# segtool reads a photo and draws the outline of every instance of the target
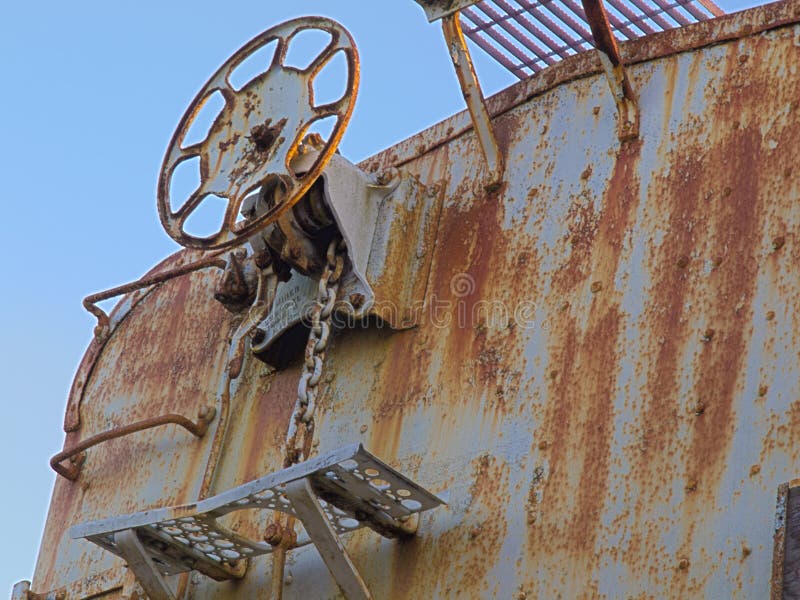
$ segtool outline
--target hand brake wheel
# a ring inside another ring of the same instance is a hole
[[[158,185],[158,208],[160,220],[169,235],[183,246],[207,250],[226,248],[242,243],[274,221],[301,199],[321,173],[337,148],[353,110],[359,81],[359,59],[353,38],[339,23],[323,17],[304,17],[278,25],[260,34],[241,48],[216,71],[189,106],[171,139],[161,169]],[[321,105],[315,105],[313,85],[314,78],[339,51],[345,55],[347,67],[347,81],[344,94],[339,100]],[[332,39],[307,68],[299,69],[285,64],[287,50],[293,37],[302,30],[320,30],[329,33]],[[220,228],[210,236],[198,237],[185,231],[186,221],[211,194],[226,199],[227,203]],[[295,172],[292,166],[302,140],[314,121],[335,116],[335,123],[329,137],[317,154],[312,166],[302,172]],[[171,186],[172,176],[179,163],[196,157],[200,157],[200,185],[176,210],[172,209]],[[264,70],[238,91],[230,84],[230,74],[249,56],[273,41],[277,41],[274,57]],[[204,103],[218,90],[226,102],[203,141],[186,146],[182,143]],[[273,185],[278,192],[273,205],[264,213],[246,221],[237,221],[244,198],[265,185]]]

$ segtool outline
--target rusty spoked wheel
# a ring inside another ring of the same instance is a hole
[[[273,222],[298,201],[318,177],[336,150],[353,110],[359,81],[359,62],[354,40],[338,22],[322,17],[305,17],[278,25],[258,35],[227,60],[208,81],[189,106],[171,139],[161,169],[158,186],[158,209],[161,222],[168,234],[183,246],[208,250],[235,246]],[[347,80],[344,93],[338,101],[315,106],[313,84],[315,77],[339,51],[345,55],[347,67]],[[302,30],[321,30],[331,35],[330,41],[305,69],[285,65],[287,50],[293,37]],[[184,231],[187,220],[209,195],[228,200],[219,230],[207,237],[198,237]],[[313,122],[335,116],[335,124],[311,166],[298,173],[291,168],[300,144]],[[179,164],[194,157],[200,157],[200,185],[174,212],[171,196],[172,175]],[[273,59],[264,71],[237,91],[230,82],[230,74],[251,55],[273,41],[277,42]],[[184,138],[205,102],[218,90],[226,102],[203,141],[184,146]],[[247,221],[237,220],[244,197],[268,184],[278,191],[275,202],[264,214]]]

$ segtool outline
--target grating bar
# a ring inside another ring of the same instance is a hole
[[[567,56],[571,54],[562,54],[567,50],[574,50],[576,41],[574,37],[569,35],[560,25],[553,20],[537,6],[531,6],[530,13],[532,17],[543,25],[553,34],[565,44],[558,50],[563,56]],[[517,20],[526,30],[533,34],[537,31],[536,26],[528,17],[526,13],[523,9],[516,9],[504,0],[495,0],[496,4],[508,13],[506,19],[513,18]]]
[[[564,58],[569,56],[565,51],[542,31],[530,23],[526,28],[537,40],[532,40],[512,24],[516,23],[525,26],[524,20],[522,14],[518,15],[518,19],[510,19],[510,14],[503,15],[496,10],[494,10],[489,2],[485,2],[481,4],[480,9],[491,19],[493,23],[496,23],[515,38],[519,42],[524,46],[528,48],[530,42],[538,43],[541,47],[553,54],[557,54]],[[504,8],[504,5],[513,9],[506,3],[496,0],[494,3],[500,8]],[[551,32],[548,28],[546,31]]]
[[[474,5],[463,9],[461,15],[464,34],[491,57],[517,77],[523,79],[576,53],[585,51],[594,47],[593,41],[583,8],[578,0],[483,0]],[[608,18],[616,37],[624,41],[709,19],[725,13],[710,0],[606,0]]]
[[[530,40],[521,48],[511,42],[499,27],[495,27],[493,21],[486,22],[471,8],[465,10],[462,14],[472,21],[476,28],[486,36],[484,39],[486,43],[490,43],[487,37],[493,40],[513,58],[519,62],[521,66],[525,66],[531,60],[532,56],[544,61],[548,65],[554,64],[559,61],[553,58],[546,58],[547,52],[543,50],[540,45]]]
[[[628,22],[635,26],[646,35],[650,35],[657,32],[658,29],[650,25],[646,20],[648,13],[643,11],[638,15],[629,5],[636,5],[636,0],[607,0],[607,6],[612,8],[618,12],[628,20]]]

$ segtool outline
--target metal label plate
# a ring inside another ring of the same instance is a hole
[[[316,299],[318,285],[316,281],[294,271],[290,280],[279,285],[271,312],[258,326],[265,334],[262,340],[252,346],[253,352],[262,352],[270,348],[273,343],[286,331],[301,322]]]

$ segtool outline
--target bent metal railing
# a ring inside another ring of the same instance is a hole
[[[198,419],[196,423],[181,414],[168,414],[146,419],[127,425],[111,429],[86,439],[72,447],[64,450],[53,456],[50,460],[50,465],[56,473],[70,480],[75,480],[78,476],[85,458],[85,451],[98,444],[151,428],[168,424],[174,424],[182,427],[197,437],[203,437],[216,414],[216,409],[212,407],[202,407],[198,414]]]

